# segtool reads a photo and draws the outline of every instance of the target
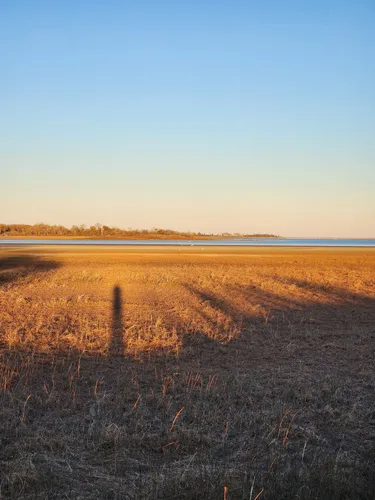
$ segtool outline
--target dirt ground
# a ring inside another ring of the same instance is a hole
[[[0,250],[0,498],[137,499],[368,499],[375,499],[375,250],[367,249],[148,247],[13,247]]]

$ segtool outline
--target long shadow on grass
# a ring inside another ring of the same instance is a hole
[[[185,285],[191,296],[198,300],[199,307],[195,308],[205,320],[212,321],[205,311],[211,309],[219,312],[226,316],[234,323],[239,325],[245,329],[249,323],[256,324],[260,321],[267,322],[284,318],[285,322],[298,319],[300,323],[313,315],[318,321],[319,317],[327,319],[336,320],[347,318],[362,319],[367,323],[375,320],[375,298],[360,294],[353,293],[338,287],[317,285],[309,282],[295,279],[285,279],[278,281],[274,278],[272,279],[280,284],[295,287],[297,293],[276,293],[262,289],[253,285],[229,285],[223,288],[220,293],[190,285]]]
[[[213,332],[211,336],[219,342],[216,355],[212,355],[212,347],[206,353],[203,347],[197,354],[206,363],[216,364],[232,351],[237,353],[237,367],[241,362],[246,365],[246,359],[251,359],[255,363],[257,371],[266,369],[270,362],[277,365],[301,363],[308,359],[315,364],[321,364],[323,371],[328,373],[337,363],[350,369],[352,363],[356,362],[355,345],[362,351],[361,355],[366,357],[374,348],[372,327],[375,323],[375,299],[361,294],[347,293],[341,288],[329,287],[319,288],[317,297],[305,296],[298,290],[294,293],[281,292],[277,294],[253,285],[228,285],[217,291],[186,284],[185,288],[191,297],[190,309],[195,313],[198,319],[196,323],[202,325],[201,331]],[[287,285],[318,291],[314,284],[301,283],[297,280],[289,280]],[[226,343],[225,352],[218,347]],[[366,351],[361,348],[366,345],[370,348]]]

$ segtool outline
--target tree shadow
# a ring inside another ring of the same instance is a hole
[[[0,258],[0,287],[14,282],[18,280],[29,276],[29,275],[44,273],[56,269],[61,266],[58,262],[50,260],[42,259],[36,256],[22,255],[15,255],[7,257]]]
[[[356,293],[340,287],[311,282],[307,280],[303,280],[295,278],[283,278],[282,282],[292,286],[295,286],[302,290],[306,290],[316,294],[320,294],[326,302],[358,305],[362,307],[373,306],[374,299],[375,297],[371,297]],[[275,277],[272,278],[276,281]]]
[[[302,334],[307,324],[309,332],[313,330],[323,338],[333,338],[341,335],[352,327],[358,332],[375,323],[375,298],[360,293],[350,292],[338,287],[329,286],[324,287],[305,281],[290,279],[282,283],[315,292],[316,296],[305,296],[297,289],[295,293],[284,294],[262,289],[258,286],[233,284],[223,287],[219,292],[188,284],[184,285],[192,299],[189,307],[197,313],[210,330],[217,331],[223,324],[223,318],[234,327],[238,334],[234,335],[223,336],[222,341],[237,342],[241,339],[255,338],[264,335],[267,329],[271,329],[281,335],[273,339],[273,345],[282,345],[283,333],[299,329],[301,334],[300,341],[305,342]]]

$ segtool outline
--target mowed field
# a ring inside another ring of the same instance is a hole
[[[0,258],[0,498],[117,499],[375,499],[375,251],[370,249],[232,248],[116,248],[52,247],[2,248]]]

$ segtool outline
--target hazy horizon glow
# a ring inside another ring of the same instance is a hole
[[[101,224],[126,228],[164,228],[208,232],[273,233],[285,236],[338,237],[375,237],[375,30],[375,4],[370,0],[359,3],[349,1],[271,2],[220,1],[215,4],[193,1],[186,4],[156,1],[93,3],[13,0],[0,5],[0,28],[4,38],[0,48],[0,59],[4,75],[0,82],[1,107],[0,128],[0,223]]]

